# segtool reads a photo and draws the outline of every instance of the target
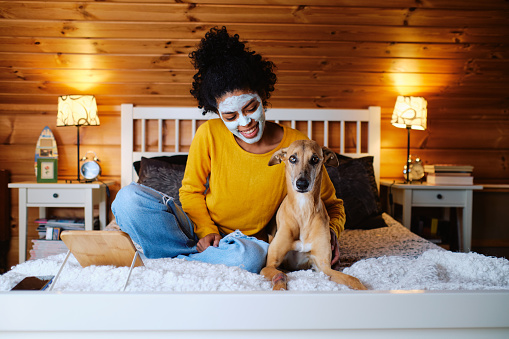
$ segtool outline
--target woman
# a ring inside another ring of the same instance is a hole
[[[118,224],[143,250],[145,255],[150,258],[178,256],[182,258],[241,267],[257,274],[263,267],[268,246],[265,228],[271,221],[286,194],[284,165],[268,167],[269,159],[276,150],[289,146],[293,141],[308,138],[299,131],[266,121],[265,110],[276,80],[272,63],[246,48],[237,35],[230,36],[225,27],[211,29],[202,40],[197,50],[190,55],[197,70],[191,92],[204,112],[216,112],[220,118],[207,121],[197,131],[191,145],[180,195],[183,211],[174,203],[172,198],[144,186],[133,183],[119,191],[112,207]],[[345,216],[342,201],[336,198],[333,186],[328,176],[324,170],[322,190],[322,198],[329,213],[334,257],[333,263],[340,257],[337,248],[337,237],[344,228]]]

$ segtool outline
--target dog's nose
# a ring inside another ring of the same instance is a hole
[[[296,185],[299,190],[303,190],[307,189],[309,185],[309,181],[306,179],[304,178],[300,178],[296,181]]]

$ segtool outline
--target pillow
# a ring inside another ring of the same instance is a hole
[[[188,156],[185,154],[177,154],[179,155],[168,156],[164,156],[152,157],[149,159],[153,159],[161,161],[172,164],[177,164],[186,165]],[[135,170],[138,175],[138,177],[140,173],[141,161],[136,161],[132,164]]]
[[[179,190],[181,186],[185,170],[185,164],[173,163],[161,159],[161,157],[148,158],[142,157],[139,169],[139,178],[138,183],[145,185],[174,198],[175,203],[181,206],[179,198]],[[181,161],[178,159],[174,159],[172,160]],[[164,157],[167,158],[174,158],[172,157]]]
[[[337,154],[339,165],[338,167],[326,167],[331,180],[335,188],[337,197],[343,200],[346,214],[346,220],[345,229],[371,229],[387,226],[382,216],[382,210],[377,187],[373,166],[373,157],[369,156],[360,158],[351,158]]]

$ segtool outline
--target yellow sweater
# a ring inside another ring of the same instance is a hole
[[[184,177],[179,194],[183,209],[194,223],[197,236],[201,238],[208,234],[221,232],[228,234],[238,229],[247,235],[256,234],[268,224],[286,195],[285,170],[284,164],[272,166],[267,165],[274,151],[288,146],[295,140],[308,139],[302,132],[284,126],[284,137],[276,149],[266,154],[255,154],[247,152],[238,145],[233,135],[220,119],[211,119],[199,127],[191,144]],[[342,200],[336,198],[334,188],[324,168],[322,191],[321,195],[330,217],[330,225],[338,237],[344,228],[345,214]],[[209,187],[205,195],[207,179],[210,175]]]

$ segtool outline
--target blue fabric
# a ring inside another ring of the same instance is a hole
[[[146,186],[135,183],[132,183],[120,190],[112,204],[112,211],[119,227],[131,237],[134,242],[141,246],[144,254],[147,258],[177,257],[188,260],[195,260],[215,264],[221,264],[240,267],[254,273],[258,273],[264,267],[269,243],[245,235],[237,231],[221,239],[218,247],[211,246],[201,253],[197,252],[196,245],[198,239],[194,232],[194,225],[182,209],[174,203],[173,198]]]
[[[130,236],[133,241],[142,247],[144,255],[148,258],[174,257],[181,254],[188,254],[196,252],[196,244],[197,240],[193,229],[193,225],[182,210],[176,214],[172,212],[178,209],[171,198],[148,187],[133,182],[120,190],[112,204],[112,211],[120,228]]]
[[[223,264],[227,266],[237,266],[253,273],[259,273],[265,265],[268,248],[269,244],[254,237],[245,236],[241,231],[237,230],[221,239],[219,243],[218,247],[210,246],[204,251],[200,253],[192,254],[188,256],[178,256],[181,259],[201,261],[213,264]]]

